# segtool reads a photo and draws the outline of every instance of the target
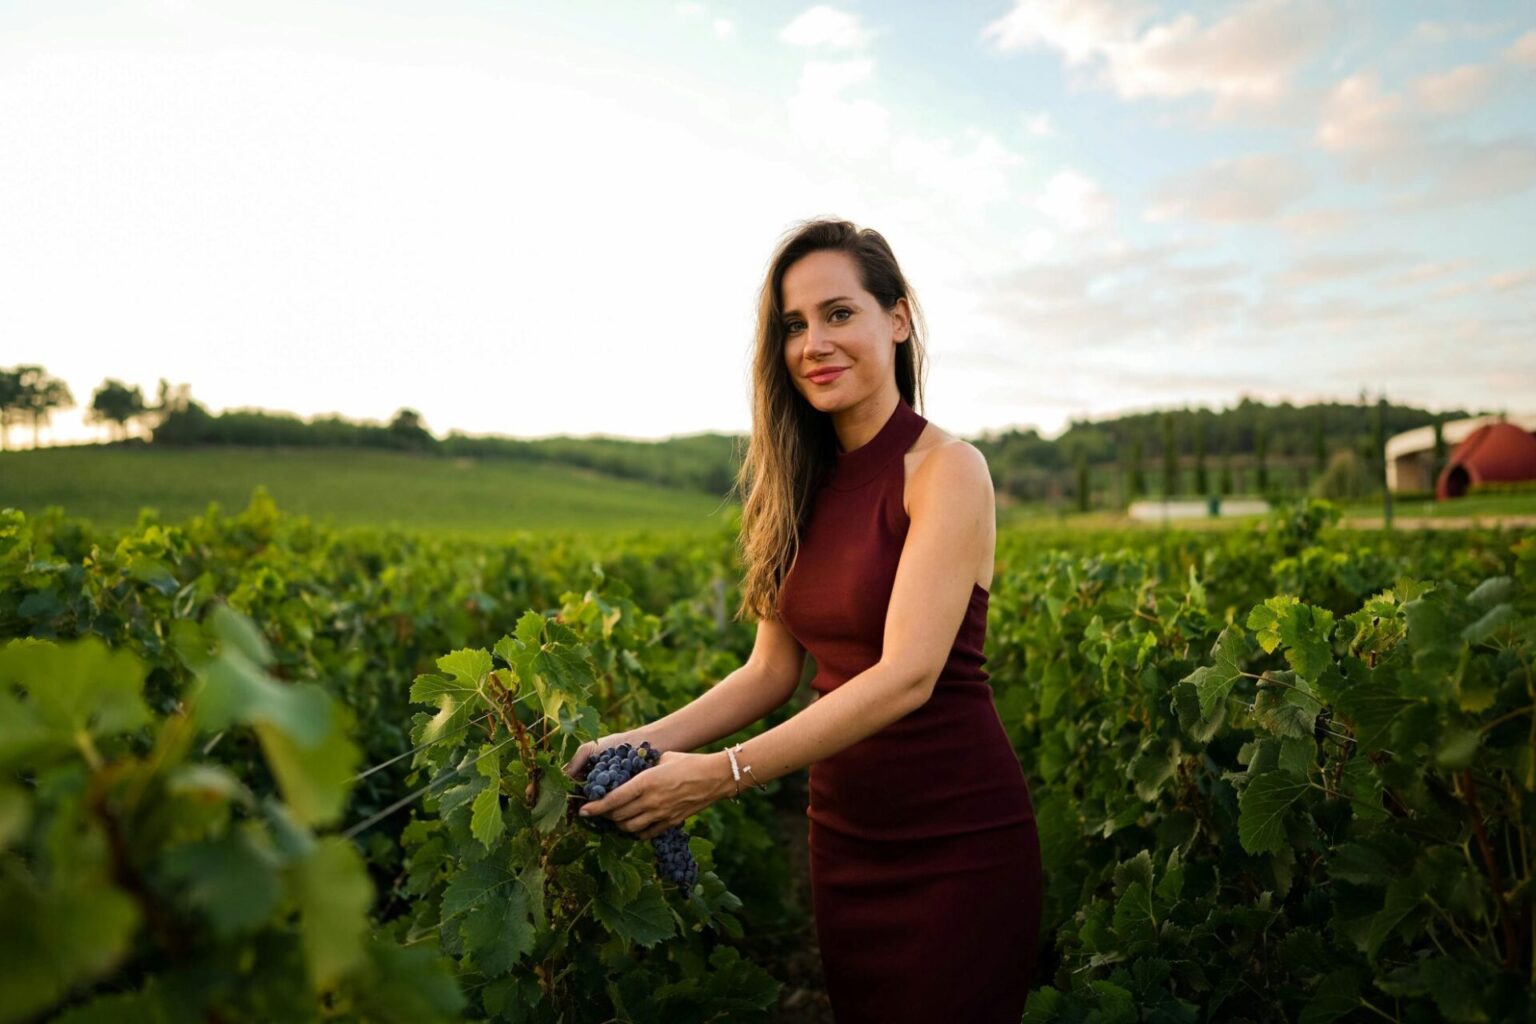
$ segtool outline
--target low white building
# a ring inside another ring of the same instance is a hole
[[[1271,507],[1266,501],[1255,499],[1212,498],[1205,499],[1164,500],[1156,499],[1145,499],[1134,501],[1128,506],[1127,515],[1132,520],[1145,522],[1217,517],[1251,516],[1267,513]]]
[[[1393,492],[1425,492],[1434,490],[1436,484],[1434,460],[1434,429],[1432,425],[1413,429],[1393,436],[1385,442],[1387,487]],[[1481,416],[1445,422],[1442,426],[1445,455],[1448,459],[1457,445],[1482,425],[1503,420],[1530,432],[1536,432],[1536,416]]]

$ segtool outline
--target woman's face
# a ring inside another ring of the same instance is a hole
[[[909,336],[909,314],[906,299],[899,299],[889,315],[874,297],[862,288],[854,260],[843,252],[824,250],[809,253],[790,266],[782,278],[784,360],[795,387],[815,407],[823,411],[842,410],[895,386],[895,344],[905,342]],[[813,373],[840,367],[841,371],[828,377],[811,377]]]

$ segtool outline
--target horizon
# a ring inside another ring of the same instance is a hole
[[[1361,391],[1425,409],[1530,408],[1536,391],[1536,255],[1520,227],[1536,219],[1536,12],[1514,1],[1465,8],[1377,3],[1344,10],[1318,0],[1183,4],[1079,2],[919,4],[498,5],[456,0],[425,9],[386,0],[362,10],[338,3],[75,2],[0,9],[0,184],[11,229],[0,240],[0,293],[12,317],[3,365],[38,364],[69,383],[77,404],[42,430],[44,444],[105,436],[82,421],[93,389],[110,376],[153,395],[156,380],[187,381],[210,412],[252,407],[381,423],[408,406],[434,431],[531,439],[602,436],[643,441],[750,429],[749,367],[756,289],[774,242],[799,219],[834,213],[886,235],[926,314],[928,417],[960,436],[1032,429],[1054,439],[1072,422],[1241,401],[1350,404]],[[30,425],[11,430],[12,448],[31,447]]]
[[[1433,408],[1396,402],[1390,395],[1357,396],[1352,400],[1335,397],[1300,403],[1283,398],[1269,402],[1244,393],[1218,406],[1205,403],[1115,410],[1089,420],[1070,421],[1049,435],[1032,424],[1010,424],[1000,427],[988,426],[965,436],[970,439],[1002,436],[1011,432],[1028,433],[1032,431],[1045,441],[1056,442],[1074,426],[1091,426],[1135,416],[1160,414],[1166,412],[1210,412],[1218,416],[1235,410],[1245,401],[1269,407],[1289,406],[1299,409],[1319,405],[1359,407],[1365,397],[1369,406],[1384,397],[1392,406],[1417,408],[1434,416],[1463,411],[1468,419],[1483,416],[1527,416],[1523,410],[1501,408],[1490,410],[1470,406]],[[747,432],[734,433],[723,430],[703,430],[650,437],[593,432],[587,434],[564,432],[528,436],[464,431],[453,427],[434,429],[427,423],[426,428],[435,440],[443,441],[454,435],[531,442],[567,439],[584,441],[613,440],[638,443],[661,443],[707,435],[741,436]],[[391,418],[356,417],[332,410],[308,414],[244,404],[233,408],[204,410],[214,416],[230,413],[252,413],[295,418],[307,424],[332,418],[358,426],[388,427]],[[114,442],[106,435],[110,425],[102,424],[84,428],[104,436],[63,439],[42,443],[41,448],[89,446]],[[8,445],[3,451],[32,450],[30,423],[12,424]],[[147,431],[131,426],[128,439],[148,441]],[[46,435],[49,429],[45,426],[39,433]],[[398,411],[415,408],[403,405]],[[202,406],[193,393],[192,400]]]

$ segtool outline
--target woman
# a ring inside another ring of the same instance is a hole
[[[719,799],[809,766],[809,838],[813,910],[830,1000],[839,1024],[929,1022],[936,1011],[969,1024],[1020,1020],[1035,959],[1042,887],[1039,848],[1028,785],[992,702],[982,651],[995,541],[993,490],[985,459],[975,448],[930,424],[914,410],[921,364],[917,305],[883,236],[842,220],[814,220],[780,241],[761,292],[754,371],[754,424],[741,478],[746,487],[741,538],[746,573],[741,610],[759,621],[748,663],[688,705],[653,724],[583,745],[566,769],[570,773],[597,748],[645,740],[664,752],[656,766],[584,810],[604,814],[639,838],[651,838]],[[816,659],[815,700],[792,718],[732,749],[743,769],[738,782],[727,753],[685,754],[743,729],[792,698],[808,651]]]

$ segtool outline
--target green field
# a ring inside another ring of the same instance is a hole
[[[52,505],[106,527],[132,526],[142,507],[155,508],[164,522],[184,522],[216,502],[226,514],[245,508],[257,486],[264,486],[282,510],[331,525],[430,530],[440,535],[490,539],[515,531],[609,535],[639,530],[683,536],[720,529],[734,511],[734,504],[702,493],[613,476],[573,465],[518,459],[446,459],[372,449],[247,448],[229,446],[190,448],[78,446],[0,453],[0,507],[15,507],[33,516]],[[998,494],[998,527],[1033,532],[1114,530],[1159,531],[1169,527],[1157,522],[1134,523],[1117,510],[1072,511],[1069,506],[1014,502]],[[1473,517],[1493,522],[1504,516],[1536,516],[1536,494],[1474,496],[1450,502],[1398,501],[1393,510],[1397,518]],[[1179,520],[1181,530],[1229,529],[1246,518]],[[1380,502],[1351,503],[1342,510],[1347,518],[1381,516]]]
[[[52,504],[106,527],[132,526],[141,507],[153,507],[165,522],[181,522],[205,512],[212,501],[229,514],[245,508],[255,487],[264,485],[282,510],[340,527],[366,525],[489,538],[512,531],[606,533],[643,530],[667,534],[718,530],[733,506],[708,495],[611,476],[578,467],[531,461],[443,459],[369,449],[327,450],[218,447],[187,449],[77,447],[0,453],[0,507],[15,507],[33,516]]]

